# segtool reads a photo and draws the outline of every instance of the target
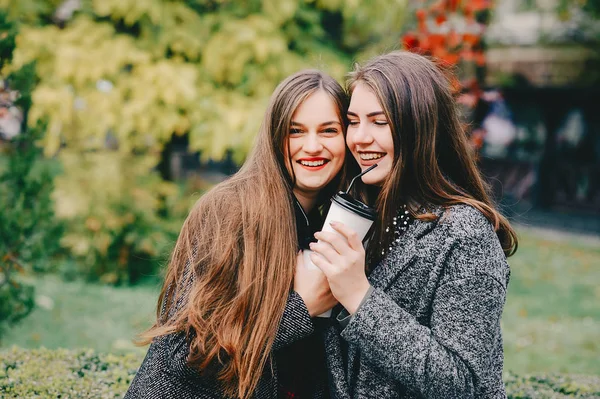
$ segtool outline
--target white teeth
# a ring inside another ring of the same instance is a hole
[[[379,153],[360,153],[360,158],[363,160],[370,160],[382,158],[385,154]]]
[[[305,166],[313,166],[311,167],[319,166],[323,165],[325,162],[325,160],[315,161],[307,161],[301,160],[300,163]]]

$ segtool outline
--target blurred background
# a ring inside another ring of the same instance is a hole
[[[271,92],[280,80],[301,68],[320,67],[342,81],[354,63],[389,50],[403,48],[434,56],[457,73],[454,89],[478,159],[503,212],[514,222],[521,239],[518,253],[508,260],[513,270],[503,320],[506,370],[517,373],[556,372],[600,376],[600,35],[600,2],[592,0],[369,0],[0,0],[0,353],[16,345],[22,348],[92,348],[100,352],[144,354],[146,349],[133,346],[132,338],[151,325],[162,271],[189,208],[208,188],[237,170],[250,149]]]

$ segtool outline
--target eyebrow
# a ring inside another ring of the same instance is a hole
[[[327,122],[322,123],[318,126],[322,127],[323,126],[327,126],[331,125],[336,124],[341,126],[341,123],[338,121],[329,121]],[[300,123],[295,121],[291,121],[291,125],[294,126],[304,126],[304,125]]]
[[[368,114],[366,116],[370,118],[370,117],[382,115],[385,115],[383,111],[376,111]],[[355,113],[350,111],[347,111],[347,115],[357,117],[359,116]]]

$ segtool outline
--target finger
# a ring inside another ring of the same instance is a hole
[[[335,251],[341,255],[346,255],[353,251],[349,244],[347,239],[343,236],[337,233],[328,231],[326,232],[322,231],[314,234],[315,238],[321,241],[329,244]]]
[[[334,270],[334,266],[325,259],[324,257],[320,255],[316,252],[310,254],[310,258],[314,265],[318,267],[327,278]]]
[[[346,238],[350,247],[356,251],[364,251],[364,246],[363,248],[362,242],[358,235],[353,229],[346,225],[340,222],[331,222],[330,224],[332,228]]]
[[[317,253],[326,259],[330,264],[336,264],[338,259],[340,255],[331,245],[326,242],[318,242],[314,243],[309,244],[311,250]]]

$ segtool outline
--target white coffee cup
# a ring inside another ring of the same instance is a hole
[[[332,198],[332,202],[325,221],[322,231],[329,232],[334,232],[338,234],[332,227],[330,223],[334,221],[342,223],[355,231],[361,241],[364,239],[375,219],[376,213],[374,209],[353,198],[350,195],[340,192]],[[303,257],[305,267],[310,268],[318,268],[310,259],[311,250],[304,250]],[[330,310],[317,317],[329,317],[332,311]]]

